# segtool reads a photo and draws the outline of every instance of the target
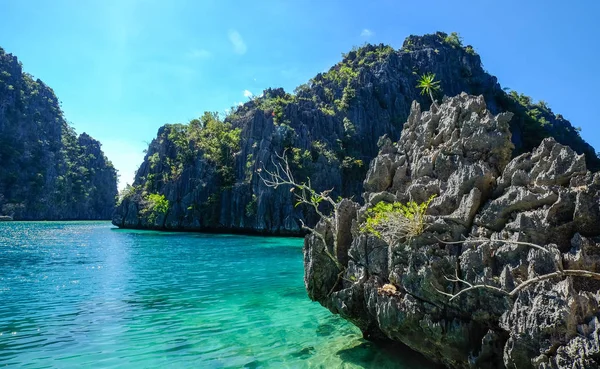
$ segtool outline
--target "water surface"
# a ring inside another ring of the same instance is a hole
[[[0,222],[0,367],[48,368],[115,367],[138,368],[396,368],[428,367],[409,353],[393,352],[363,340],[358,329],[308,299],[303,286],[302,239],[117,230],[107,222]]]

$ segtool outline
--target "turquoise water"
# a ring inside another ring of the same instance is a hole
[[[136,368],[395,368],[427,367],[409,354],[394,352],[362,340],[357,329],[308,299],[303,286],[302,239],[117,230],[107,222],[15,222],[0,224],[0,367],[50,368],[113,367]]]

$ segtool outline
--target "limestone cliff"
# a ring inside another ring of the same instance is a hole
[[[112,223],[120,227],[184,230],[205,230],[255,232],[274,234],[300,234],[298,218],[313,224],[317,219],[303,207],[294,207],[293,194],[267,188],[256,174],[257,169],[270,164],[274,154],[287,153],[300,181],[309,178],[316,189],[335,188],[335,195],[359,199],[368,164],[377,154],[377,141],[385,134],[396,141],[409,113],[412,102],[429,103],[416,87],[418,78],[425,73],[435,73],[442,92],[436,97],[453,96],[463,92],[483,95],[493,113],[509,110],[515,114],[508,123],[515,147],[514,155],[530,150],[549,136],[581,153],[585,153],[589,166],[598,167],[600,162],[592,148],[584,142],[571,124],[542,104],[535,104],[524,95],[504,92],[496,79],[483,70],[480,59],[471,46],[462,46],[459,40],[442,33],[408,37],[399,51],[384,45],[369,45],[349,52],[340,63],[296,89],[293,95],[279,89],[271,89],[234,111],[226,118],[231,130],[240,129],[239,149],[225,165],[208,157],[190,127],[170,125],[160,129],[137,173],[133,186],[117,208]],[[168,203],[164,213],[154,214],[149,195],[163,196]],[[226,165],[231,174],[227,181],[219,174]]]
[[[12,55],[0,49],[0,215],[12,216],[16,220],[104,219],[109,219],[113,211],[117,190],[115,169],[102,153],[100,143],[84,133],[78,136],[65,120],[54,92],[41,81],[22,71],[21,63]]]
[[[600,173],[588,172],[584,156],[548,137],[531,151],[510,159],[514,148],[510,132],[511,113],[492,114],[482,96],[461,95],[445,100],[438,109],[422,112],[420,104],[414,102],[398,142],[382,139],[379,155],[371,162],[364,186],[364,206],[345,199],[339,206],[340,217],[335,229],[328,229],[323,222],[316,227],[323,234],[338,233],[337,257],[345,266],[342,278],[337,279],[338,269],[324,251],[325,246],[332,252],[331,236],[326,244],[313,234],[306,237],[304,251],[306,287],[310,297],[360,327],[367,337],[401,342],[450,368],[600,368],[600,281],[591,278],[560,275],[531,284],[509,295],[501,291],[512,291],[524,281],[562,270],[600,271]],[[437,195],[429,206],[425,233],[389,244],[361,229],[368,208],[381,201],[390,202],[425,201],[432,195]],[[455,296],[470,285],[488,285],[497,289],[477,288]],[[512,241],[538,244],[540,248]]]

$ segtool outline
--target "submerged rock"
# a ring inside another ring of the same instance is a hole
[[[342,279],[338,281],[335,266],[321,251],[326,246],[317,237],[307,236],[305,243],[305,283],[310,297],[358,326],[367,337],[383,338],[401,343],[450,368],[600,368],[599,324],[600,282],[580,277],[555,278],[532,284],[512,296],[483,288],[463,293],[451,301],[449,297],[466,288],[467,284],[448,280],[459,278],[471,284],[485,284],[508,292],[523,281],[557,270],[557,266],[600,272],[600,174],[587,171],[585,158],[551,138],[546,139],[534,150],[511,159],[513,148],[509,127],[510,113],[491,114],[483,97],[464,94],[445,100],[438,109],[422,112],[419,104],[414,102],[398,143],[386,142],[370,166],[363,195],[366,204],[345,217],[344,229],[351,229],[350,245],[344,261],[345,271]],[[425,202],[432,195],[437,195],[429,206],[426,232],[398,244],[388,245],[376,237],[361,232],[359,225],[365,218],[366,209],[380,201]],[[541,245],[546,251],[497,240],[529,242]],[[479,239],[476,243],[447,244],[466,239]]]

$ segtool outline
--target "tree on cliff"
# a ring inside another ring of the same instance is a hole
[[[435,80],[435,74],[431,73],[427,73],[422,75],[418,81],[417,87],[421,90],[421,95],[429,94],[430,97],[435,107],[439,109],[439,107],[435,100],[433,96],[433,91],[437,91],[441,88],[439,87],[440,82]]]

